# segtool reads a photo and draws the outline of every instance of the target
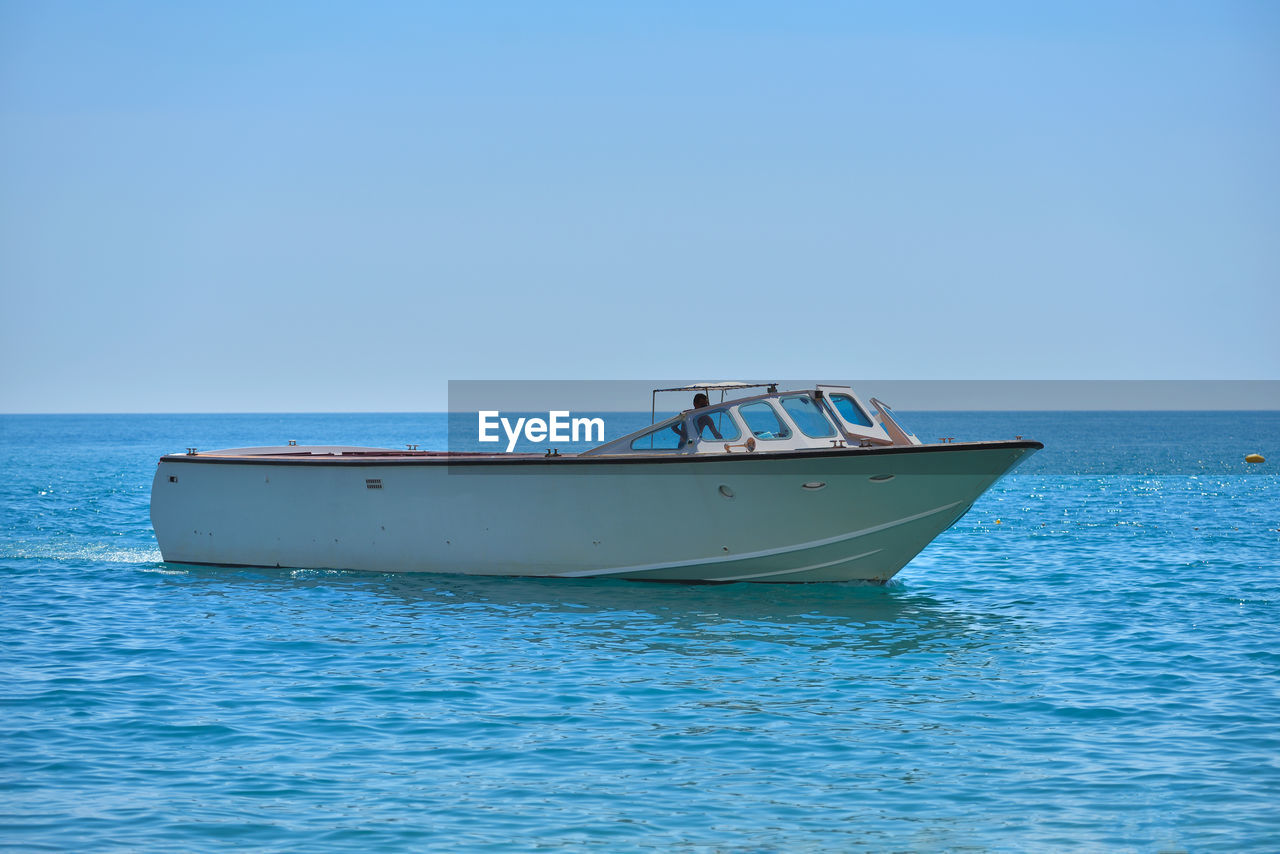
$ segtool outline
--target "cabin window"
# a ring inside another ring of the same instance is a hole
[[[831,437],[836,435],[834,428],[828,419],[822,412],[818,405],[808,394],[788,396],[780,399],[783,408],[800,431],[808,437],[817,438]]]
[[[630,445],[631,450],[676,450],[683,446],[683,440],[684,420],[680,418],[667,421],[633,440]]]
[[[727,408],[704,411],[695,411],[693,418],[700,440],[707,441],[735,441],[740,438],[741,432],[735,420]]]
[[[740,406],[738,411],[747,427],[757,439],[766,440],[775,440],[791,438],[791,431],[779,417],[776,411],[767,402],[761,402]]]
[[[874,426],[871,419],[854,398],[848,395],[840,394],[830,394],[829,398],[843,419],[851,424],[869,428]]]

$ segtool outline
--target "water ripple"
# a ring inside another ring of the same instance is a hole
[[[50,457],[15,472],[0,494],[5,535],[0,541],[0,847],[21,850],[376,850],[645,849],[710,851],[1028,849],[1273,851],[1280,836],[1280,656],[1275,644],[1280,596],[1280,484],[1274,476],[1019,475],[1003,482],[889,586],[687,587],[605,581],[559,581],[183,567],[159,562],[138,483],[154,462],[123,437],[110,437],[103,470],[70,471]]]

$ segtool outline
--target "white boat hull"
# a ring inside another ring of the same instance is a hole
[[[999,442],[656,461],[576,458],[465,462],[432,459],[327,457],[322,460],[198,455],[163,457],[158,466],[152,490],[152,520],[164,560],[180,563],[520,576],[595,577],[694,582],[887,581],[966,511],[992,483],[1040,446],[1031,442]]]

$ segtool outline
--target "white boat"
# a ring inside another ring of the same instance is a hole
[[[886,581],[959,518],[999,478],[1043,445],[1032,440],[924,443],[897,424],[888,407],[873,398],[868,407],[848,386],[821,386],[793,391],[734,383],[708,383],[663,391],[718,391],[723,402],[686,412],[579,454],[471,453],[296,445],[165,455],[159,461],[152,488],[151,519],[166,562],[221,565],[704,582],[759,582]],[[723,397],[762,387],[765,392],[725,401]]]

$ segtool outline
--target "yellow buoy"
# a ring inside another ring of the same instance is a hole
[[[1261,454],[1253,453],[1245,456],[1245,461],[1249,463],[1261,463],[1265,462],[1265,458]]]

